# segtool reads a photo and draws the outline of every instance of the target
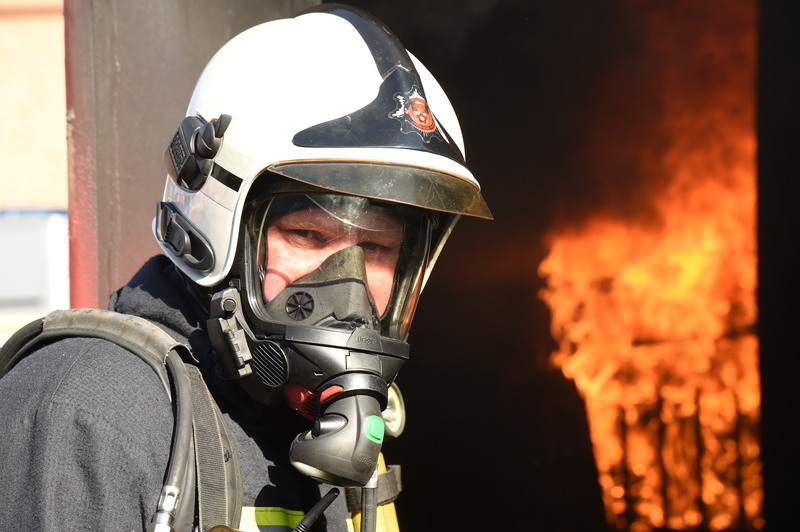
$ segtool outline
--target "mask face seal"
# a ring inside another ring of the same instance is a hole
[[[423,210],[359,197],[333,194],[297,194],[263,198],[252,203],[246,210],[240,249],[239,276],[212,298],[209,333],[218,361],[230,378],[236,379],[255,400],[271,405],[283,402],[315,422],[314,429],[297,437],[291,451],[292,462],[305,474],[327,482],[343,485],[364,485],[370,480],[384,436],[381,411],[386,408],[388,389],[408,355],[407,333],[420,291],[429,252],[433,215]]]

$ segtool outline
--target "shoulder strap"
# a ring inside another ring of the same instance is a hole
[[[0,375],[5,374],[20,360],[31,351],[46,342],[69,337],[91,337],[104,339],[121,346],[136,354],[154,370],[159,377],[168,395],[172,400],[172,394],[166,364],[168,353],[174,350],[183,358],[191,359],[190,350],[184,345],[176,341],[161,329],[144,319],[134,316],[96,309],[70,309],[53,311],[43,318],[35,321],[22,328],[10,338],[0,351]]]
[[[40,318],[23,327],[13,334],[0,349],[0,378],[4,375],[21,359],[24,354],[23,347],[42,332],[43,324],[44,320]]]
[[[238,455],[226,422],[206,385],[198,368],[194,366],[187,366],[192,385],[193,419],[194,436],[197,465],[197,488],[199,508],[199,523],[201,532],[207,532],[212,526],[225,524],[234,528],[238,527],[241,515],[243,491]]]
[[[386,470],[378,475],[377,502],[378,505],[384,505],[395,501],[402,490],[401,473],[401,465],[389,465]],[[350,512],[361,510],[362,500],[362,488],[358,487],[347,487],[345,490],[347,507]]]
[[[177,484],[186,499],[195,500],[195,473],[197,477],[197,490],[201,530],[206,531],[211,523],[238,526],[243,498],[241,475],[235,448],[227,425],[202,378],[199,369],[191,365],[184,365],[183,360],[196,361],[187,346],[176,341],[161,329],[143,318],[97,309],[57,310],[17,331],[0,349],[0,378],[27,354],[47,341],[70,337],[91,337],[104,339],[121,346],[138,356],[155,371],[171,401],[177,404],[176,428],[168,471],[168,481],[163,490],[157,514],[163,513],[164,499],[169,499],[171,491]],[[191,507],[184,506],[177,512],[172,507],[173,522],[179,531],[185,523],[191,530]],[[187,420],[177,413],[189,414]],[[173,399],[173,388],[178,397]]]

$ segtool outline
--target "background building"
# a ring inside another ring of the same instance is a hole
[[[67,187],[66,94],[64,59],[64,20],[61,0],[0,0],[0,96],[5,124],[0,130],[0,160],[4,161],[0,175],[0,316],[0,343],[20,326],[52,309],[69,307],[69,266],[67,220]]]

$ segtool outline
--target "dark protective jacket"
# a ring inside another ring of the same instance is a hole
[[[54,342],[27,356],[0,381],[0,530],[72,530],[143,531],[155,511],[168,460],[174,418],[169,400],[154,371],[129,351],[102,339],[70,338]],[[291,441],[299,433],[309,428],[309,422],[286,407],[267,407],[251,399],[238,385],[224,379],[216,370],[205,330],[206,314],[191,296],[171,262],[161,255],[150,259],[126,286],[112,296],[109,309],[146,318],[189,347],[199,361],[203,375],[230,427],[241,465],[244,494],[243,528],[253,519],[265,530],[286,531],[331,488],[299,474],[289,462],[288,452]],[[313,530],[347,532],[345,497],[339,497],[318,521]]]

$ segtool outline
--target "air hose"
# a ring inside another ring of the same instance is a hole
[[[193,415],[191,393],[191,382],[185,366],[176,352],[171,351],[166,358],[166,365],[171,377],[175,392],[175,406],[176,410],[174,435],[172,444],[171,457],[164,485],[159,498],[158,507],[146,532],[169,532],[173,530],[181,500],[189,500],[193,504],[193,485],[195,481],[194,468],[194,450],[192,425]],[[192,496],[188,497],[189,492]]]
[[[330,505],[336,498],[340,492],[337,488],[332,488],[303,518],[293,530],[293,532],[307,532],[317,519]]]

